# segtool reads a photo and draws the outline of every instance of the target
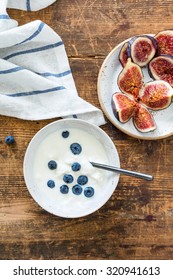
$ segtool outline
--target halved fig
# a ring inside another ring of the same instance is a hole
[[[135,111],[133,119],[134,124],[138,131],[143,132],[148,132],[152,131],[156,129],[156,124],[152,115],[147,108],[143,106],[140,104],[138,104]]]
[[[160,32],[155,35],[155,38],[157,42],[158,48],[158,53],[157,55],[165,54],[173,56],[173,30],[165,30]]]
[[[145,86],[141,89],[139,99],[140,102],[149,108],[153,110],[165,109],[166,108],[170,105],[172,96],[173,96],[173,88],[166,82],[161,80],[157,80],[155,81],[149,82],[145,84]]]
[[[120,122],[124,123],[128,121],[133,115],[135,110],[136,104],[136,103],[134,100],[122,93],[116,92],[118,93],[114,93],[112,97],[112,106],[113,112],[115,116]]]
[[[119,54],[119,60],[123,68],[126,64],[127,62],[127,61],[130,56],[130,53],[129,44],[127,41],[122,47]]]
[[[143,75],[140,67],[136,64],[130,61],[132,60],[130,59],[129,58],[125,66],[120,73],[118,77],[117,83],[119,87],[119,88],[123,93],[127,94],[137,100],[139,95],[139,92],[143,85]]]
[[[166,55],[162,55],[157,57],[156,57],[151,60],[148,66],[149,68],[149,73],[151,77],[157,80],[161,79],[167,82],[172,86],[173,86],[173,57],[171,56]]]
[[[141,36],[137,36],[133,39],[132,37],[132,41],[130,49],[131,53],[131,57],[134,63],[138,64],[141,67],[146,66],[153,57],[155,56],[157,48],[157,44],[156,40],[152,37],[147,35],[143,35]]]

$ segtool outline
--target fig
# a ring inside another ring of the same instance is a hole
[[[143,35],[141,36],[137,36],[131,40],[131,45],[130,49],[131,53],[131,57],[134,63],[138,64],[141,67],[146,66],[153,57],[155,56],[157,48],[157,44],[156,40],[152,37],[147,35]]]
[[[160,79],[165,81],[169,83],[172,87],[173,85],[173,57],[171,56],[166,55],[163,55],[156,57],[150,61],[149,66],[148,64],[149,72],[150,76],[156,80]]]
[[[113,112],[115,116],[120,122],[124,123],[128,121],[133,116],[136,105],[136,102],[132,99],[126,95],[122,93],[116,92],[118,93],[114,93],[112,97],[112,106]]]
[[[173,56],[173,30],[165,30],[160,32],[155,35],[155,38],[157,42],[158,48],[157,55],[165,54]]]
[[[139,99],[140,103],[144,104],[144,105],[153,110],[165,109],[166,108],[170,105],[173,93],[173,88],[166,82],[162,80],[157,80],[155,81],[149,82],[145,84],[143,88],[141,89]]]
[[[130,53],[129,44],[127,41],[122,47],[119,54],[119,60],[123,68],[126,64],[127,62],[127,61],[130,56]]]
[[[118,85],[120,90],[124,93],[132,97],[136,100],[138,99],[140,89],[142,88],[143,84],[143,75],[140,67],[136,64],[131,61],[129,58],[125,66],[120,73],[118,77],[117,83]]]
[[[138,103],[136,107],[136,108],[133,119],[134,124],[138,131],[143,132],[148,132],[152,131],[156,129],[156,124],[152,115],[147,108]]]

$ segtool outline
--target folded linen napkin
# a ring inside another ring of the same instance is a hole
[[[7,0],[1,0],[0,9],[0,21],[6,21],[0,27],[0,114],[30,120],[48,119],[58,117],[70,117],[75,115],[80,118],[99,125],[105,124],[105,121],[102,112],[97,108],[79,97],[76,89],[63,42],[59,35],[52,30],[48,25],[38,20],[29,23],[21,26],[17,27],[17,22],[11,19],[6,17],[6,9],[8,2]],[[47,5],[55,1],[43,1]],[[11,1],[8,3],[19,2],[23,1]],[[35,1],[40,3],[42,1]]]

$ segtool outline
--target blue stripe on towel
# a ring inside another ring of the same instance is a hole
[[[10,68],[12,69],[2,70],[1,69],[0,74],[7,74],[16,72],[21,70],[25,70],[23,68],[18,66],[19,67]]]
[[[0,19],[10,19],[10,17],[6,14],[1,14],[0,17]]]
[[[39,74],[41,76],[46,77],[50,76],[57,77],[63,77],[68,75],[71,74],[71,70],[68,70],[61,73],[58,73],[56,74],[48,72],[42,73],[36,73]]]
[[[41,22],[37,30],[29,37],[23,41],[17,44],[17,45],[22,44],[33,39],[34,38],[40,33],[45,25],[45,23]]]
[[[39,75],[43,77],[47,77],[51,76],[56,77],[63,77],[67,75],[71,74],[71,70],[66,70],[68,71],[65,71],[61,73],[56,73],[58,74],[54,73],[46,72],[44,73],[32,72]],[[12,67],[14,68],[4,70],[0,70],[0,76],[1,74],[5,74],[14,73],[22,70],[26,70],[26,71],[28,70],[22,67],[18,66],[16,67]]]
[[[26,0],[26,5],[27,11],[31,11],[31,9],[30,0]]]
[[[11,58],[16,56],[25,54],[30,53],[38,52],[50,49],[55,48],[61,45],[63,45],[63,43],[64,42],[60,41],[59,42],[52,44],[41,47],[28,50],[22,51],[17,52],[9,55],[3,58],[3,59],[7,60]]]
[[[11,94],[6,94],[6,96],[15,97],[27,96],[41,94],[52,92],[67,89],[63,86],[59,86],[57,87],[56,87],[44,90],[38,90],[27,92],[23,92]]]

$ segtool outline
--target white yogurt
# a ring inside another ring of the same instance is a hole
[[[48,135],[39,145],[36,153],[34,157],[33,170],[34,183],[43,195],[57,203],[61,200],[60,207],[65,207],[68,203],[68,209],[71,202],[73,202],[70,207],[74,207],[74,201],[76,207],[80,204],[93,199],[108,181],[113,173],[93,167],[90,163],[90,161],[101,163],[108,164],[108,158],[106,153],[106,149],[96,137],[83,130],[75,128],[70,128],[68,138],[63,138],[61,133],[65,130],[60,129]],[[95,192],[93,197],[89,198],[85,197],[83,192],[79,195],[72,194],[72,188],[77,182],[77,178],[81,175],[86,175],[88,178],[88,183],[81,187],[84,189],[87,185],[93,187]],[[74,155],[69,147],[73,143],[77,143],[81,145],[82,149],[81,153],[78,155]],[[66,184],[63,180],[64,174],[71,174],[75,180],[72,183]],[[64,184],[69,185],[69,190],[68,194],[62,194],[60,191],[60,186]],[[57,168],[51,171],[48,167],[48,163],[51,159],[57,162]],[[75,172],[70,168],[74,162],[80,163],[81,169]],[[47,185],[48,180],[53,180],[55,183],[55,187],[51,189]]]

